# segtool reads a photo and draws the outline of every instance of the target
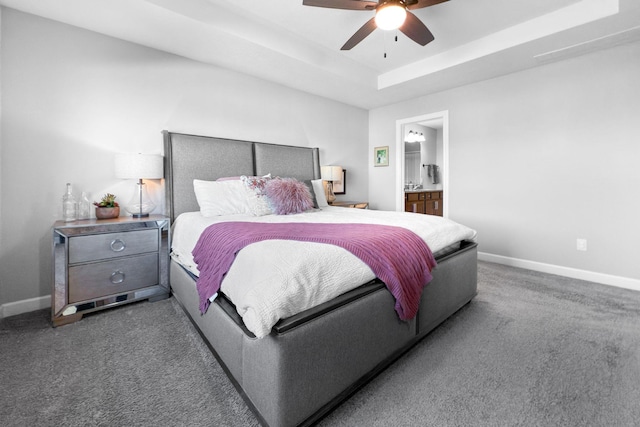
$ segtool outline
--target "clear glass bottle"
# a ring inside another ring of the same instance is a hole
[[[63,203],[63,220],[66,222],[75,221],[78,216],[78,204],[72,192],[72,187],[70,183],[66,183],[67,189],[65,194],[64,194],[62,199]]]
[[[78,203],[78,219],[89,219],[91,216],[91,203],[89,200],[86,192],[82,192],[80,199]]]

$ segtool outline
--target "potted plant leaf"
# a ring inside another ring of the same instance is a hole
[[[95,211],[97,219],[104,219],[117,218],[120,213],[120,209],[119,204],[115,201],[116,197],[114,194],[106,193],[99,202],[92,203],[96,206]]]

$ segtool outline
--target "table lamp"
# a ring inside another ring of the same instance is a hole
[[[150,212],[154,210],[156,206],[148,195],[143,179],[161,179],[164,177],[163,164],[163,156],[154,154],[138,154],[116,154],[115,161],[115,174],[117,178],[126,179],[138,179],[137,187],[133,197],[129,203],[125,205],[125,209],[135,218],[148,217]]]
[[[341,166],[336,166],[331,165],[327,166],[321,166],[321,177],[323,181],[327,181],[326,194],[327,203],[331,204],[337,199],[333,191],[333,181],[341,181],[342,179],[343,171]]]

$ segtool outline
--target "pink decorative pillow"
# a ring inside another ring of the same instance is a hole
[[[267,197],[271,208],[274,213],[278,215],[283,215],[300,213],[313,208],[313,201],[309,190],[305,183],[299,181],[293,178],[276,178],[268,181],[265,186],[264,193]]]

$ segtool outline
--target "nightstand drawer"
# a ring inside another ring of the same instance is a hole
[[[110,261],[73,266],[69,268],[69,303],[73,303],[128,291],[158,284],[158,253],[118,259]]]
[[[142,253],[158,251],[159,247],[159,237],[157,229],[150,229],[148,230],[143,230],[119,233],[110,233],[80,236],[75,236],[69,239],[69,263],[72,264],[132,255]]]

